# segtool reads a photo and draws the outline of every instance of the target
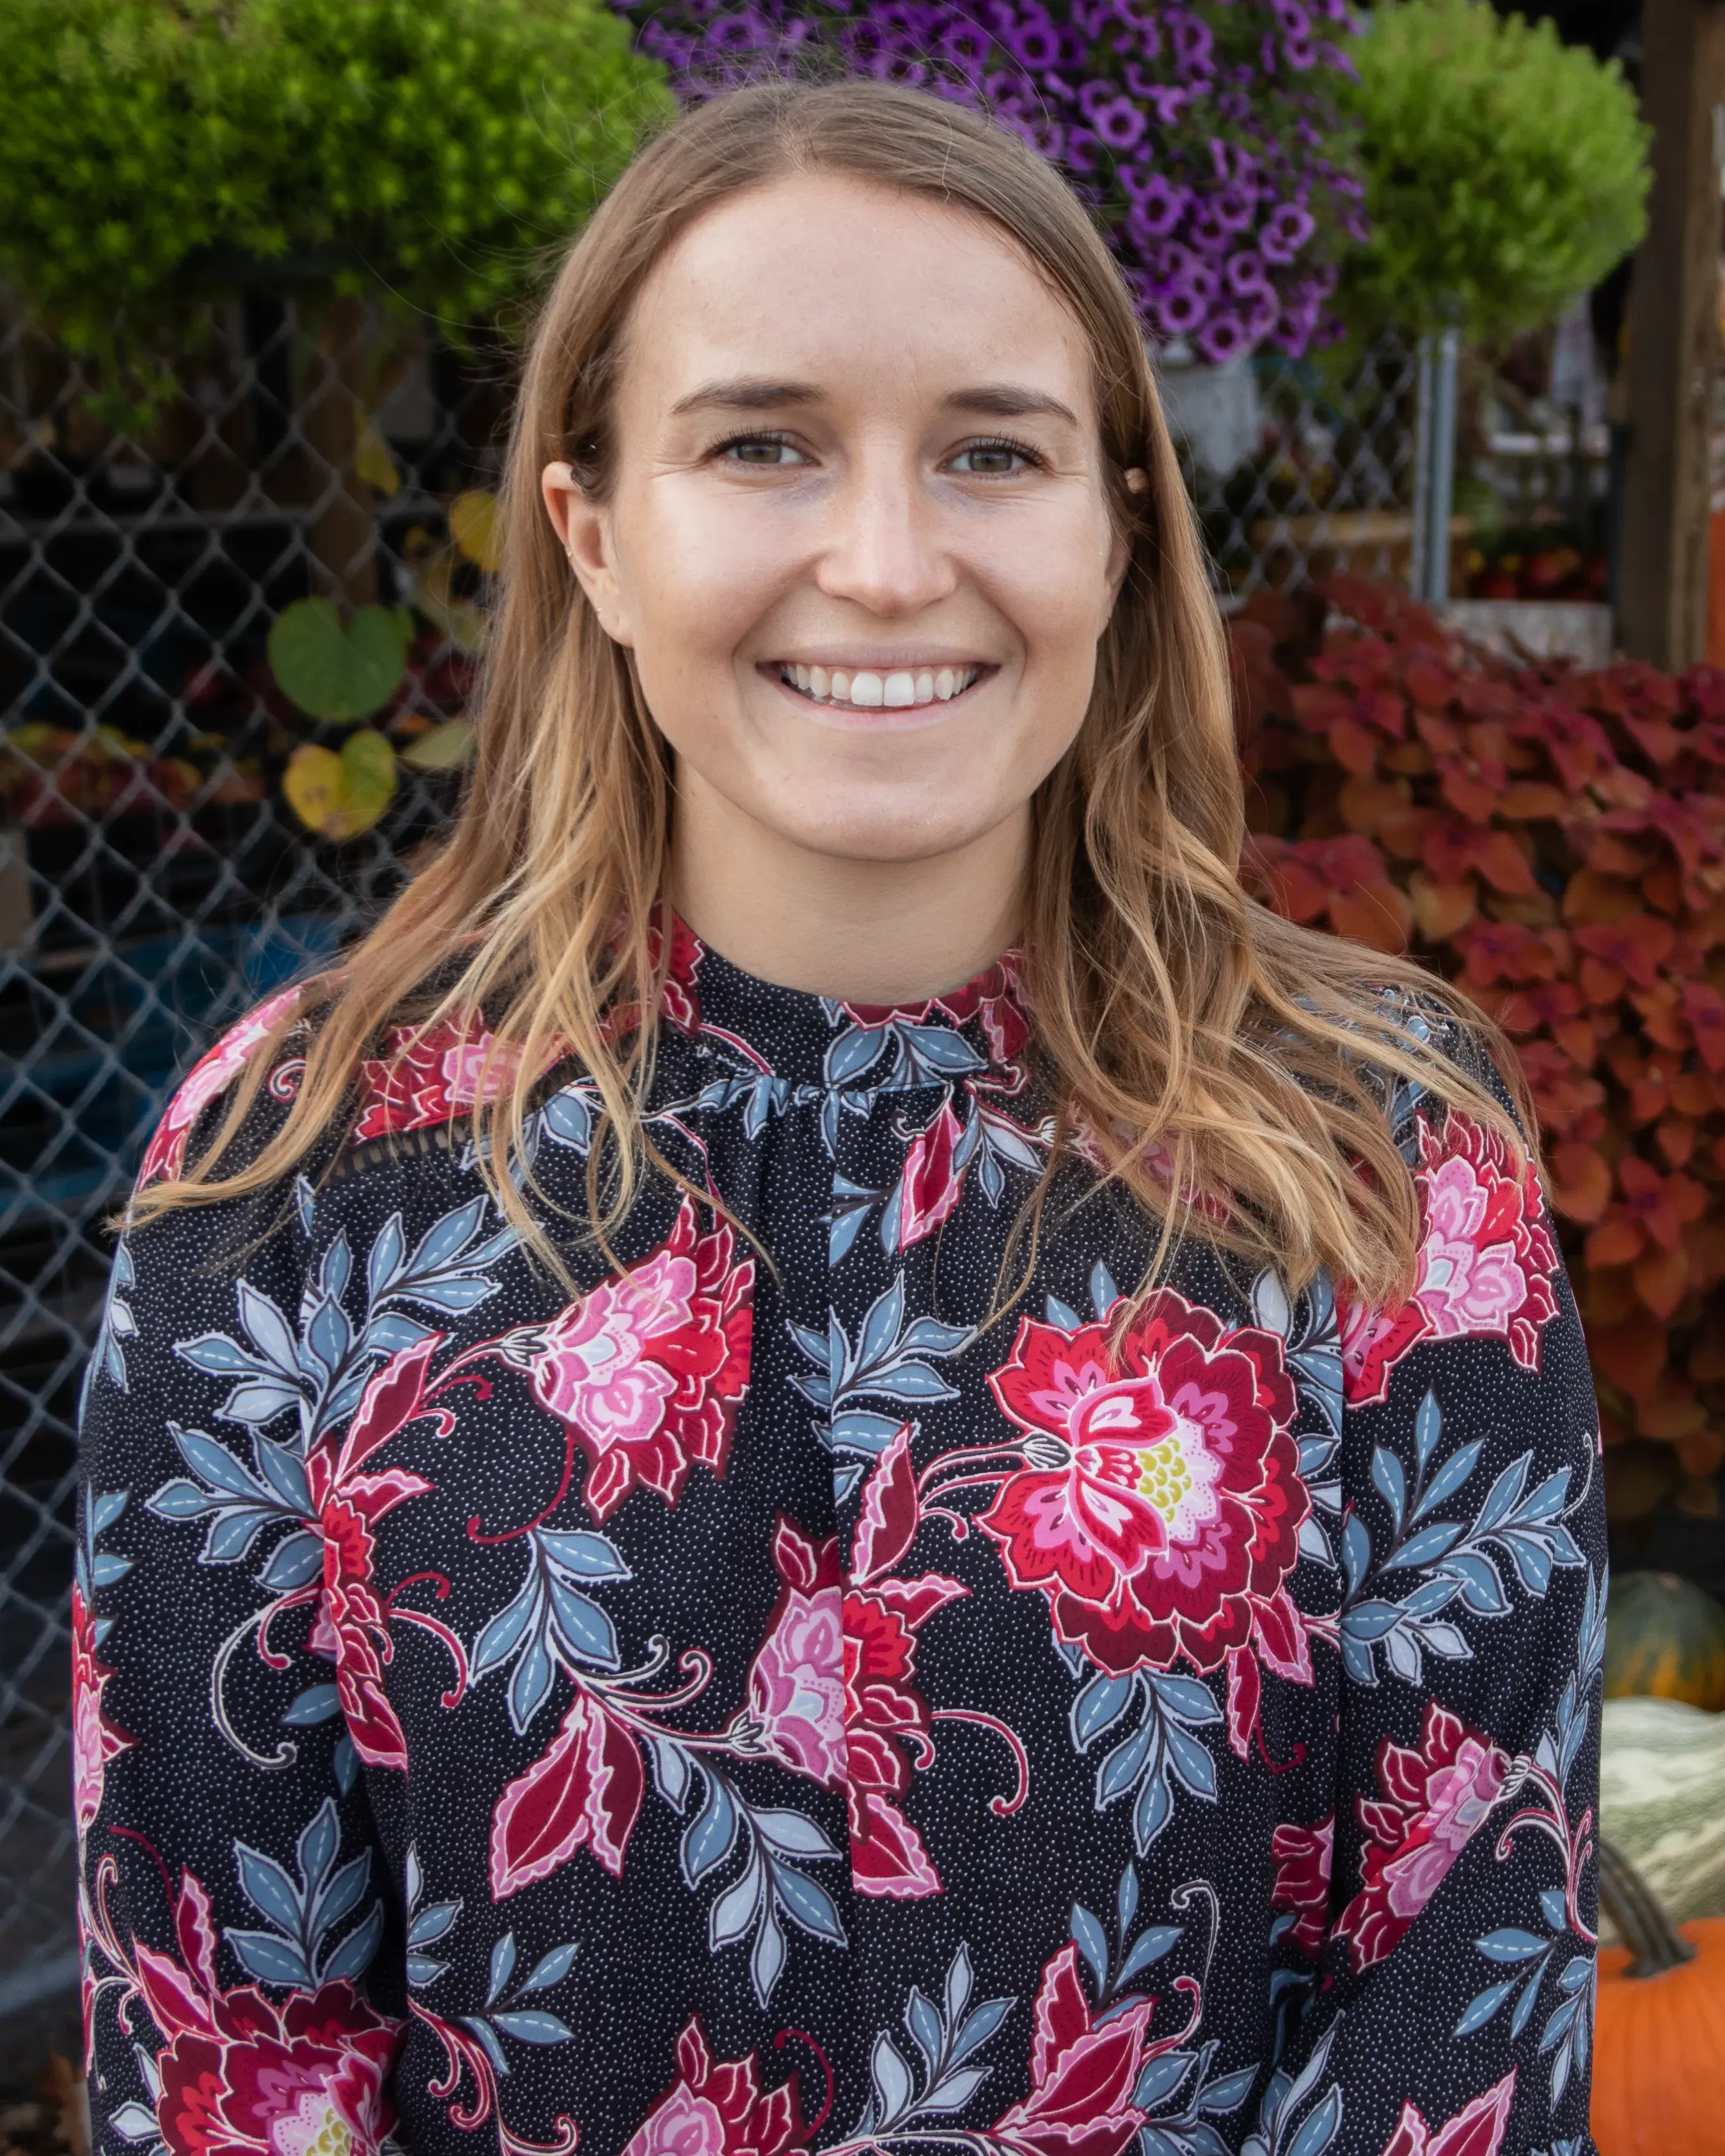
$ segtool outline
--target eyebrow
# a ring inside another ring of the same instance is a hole
[[[1046,393],[1010,384],[986,384],[954,391],[941,400],[942,409],[955,412],[974,413],[996,418],[1013,418],[1034,415],[1050,416],[1077,426],[1078,416],[1062,403]]]
[[[814,384],[749,377],[706,382],[675,403],[671,410],[676,416],[709,408],[747,412],[805,406],[822,402],[823,392]],[[1055,398],[1016,384],[979,384],[951,392],[940,401],[942,410],[1004,418],[1036,415],[1052,417],[1077,427],[1077,415]]]
[[[811,404],[820,401],[822,393],[814,385],[752,377],[742,377],[707,382],[683,398],[670,408],[677,415],[711,407],[746,412]]]

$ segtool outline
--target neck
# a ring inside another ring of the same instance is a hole
[[[896,1004],[923,999],[965,983],[997,959],[1018,934],[1030,829],[1029,810],[953,851],[912,860],[856,860],[814,852],[747,817],[685,765],[680,767],[671,848],[671,898],[680,915],[703,942],[747,973],[782,986],[865,1004]]]

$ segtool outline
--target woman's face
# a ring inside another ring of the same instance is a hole
[[[1089,355],[1080,326],[1001,232],[965,213],[842,177],[794,177],[731,198],[697,221],[654,270],[627,324],[615,415],[616,480],[608,501],[585,503],[562,464],[546,471],[546,501],[605,629],[633,650],[646,702],[678,758],[680,790],[697,785],[746,840],[751,824],[806,851],[855,861],[911,862],[960,850],[1027,814],[1030,797],[1078,732],[1126,553],[1108,516]]]

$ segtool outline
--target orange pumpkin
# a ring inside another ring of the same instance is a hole
[[[1674,1930],[1651,1892],[1620,1852],[1600,1844],[1600,1897],[1628,1945],[1600,1950],[1590,2127],[1601,2156],[1725,2156],[1725,2109],[1718,2084],[1725,2060],[1725,1918],[1701,1919]]]

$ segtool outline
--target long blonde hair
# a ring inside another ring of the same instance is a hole
[[[613,1143],[589,1156],[590,1225],[602,1237],[627,1208],[649,1155],[641,1127],[670,939],[654,933],[668,859],[672,767],[624,651],[608,639],[566,563],[539,498],[542,466],[567,458],[584,490],[603,499],[614,472],[613,393],[624,331],[643,280],[694,219],[733,193],[793,174],[824,172],[928,198],[989,222],[1013,240],[1082,325],[1091,349],[1111,515],[1131,545],[1128,573],[1099,651],[1093,697],[1075,743],[1037,793],[1021,944],[1035,1040],[1070,1130],[1081,1119],[1087,1149],[1163,1224],[1163,1247],[1197,1201],[1209,1235],[1300,1283],[1323,1265],[1368,1297],[1392,1294],[1410,1271],[1417,1228],[1414,1188],[1384,1112],[1389,1081],[1421,1081],[1513,1138],[1513,1127],[1485,1086],[1435,1052],[1408,1017],[1409,997],[1485,1035],[1480,1016],[1423,972],[1282,920],[1243,893],[1238,868],[1245,827],[1224,633],[1134,311],[1104,243],[1059,175],[1011,135],[934,96],[874,83],[757,85],[696,109],[644,149],[575,242],[547,295],[527,357],[501,497],[501,593],[466,797],[445,844],[338,967],[310,981],[277,1034],[310,1019],[305,1067],[290,1114],[252,1158],[219,1173],[273,1055],[275,1040],[254,1054],[201,1158],[134,1201],[134,1220],[275,1186],[350,1111],[357,1066],[394,1024],[485,1015],[494,1069],[514,1075],[473,1111],[482,1162],[500,1202],[547,1255],[553,1247],[511,1174],[536,1081],[549,1065],[572,1055],[598,1087]]]

